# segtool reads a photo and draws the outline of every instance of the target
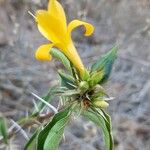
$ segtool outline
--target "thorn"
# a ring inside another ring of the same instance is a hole
[[[83,127],[85,130],[88,130],[91,125],[92,125],[91,122],[88,122],[84,124]]]
[[[80,116],[83,110],[82,106],[77,114],[76,119]]]
[[[114,100],[116,98],[114,97],[109,97],[107,98],[102,99],[106,101]]]
[[[10,132],[15,128],[15,124],[13,124],[8,130],[8,132]]]
[[[50,113],[49,112],[48,108],[47,110],[46,108],[46,114]]]
[[[88,94],[86,92],[86,98],[89,100],[91,100]]]
[[[27,119],[29,117],[28,108],[26,110],[26,114],[25,115]]]
[[[68,82],[66,83],[72,86],[72,87],[77,88],[77,86]]]
[[[64,105],[63,100],[62,96],[61,98],[60,96],[60,104],[61,106]]]
[[[34,107],[37,113],[38,111],[39,113],[39,109],[34,99],[31,101],[33,101]]]
[[[64,143],[66,140],[66,138],[64,133],[63,132],[63,137]]]
[[[41,101],[54,111],[54,113],[58,113],[58,110],[53,106],[40,97],[37,95],[31,92],[30,93],[39,100]]]
[[[64,87],[60,87],[60,89],[64,89],[64,90],[68,88]]]
[[[18,123],[11,119],[11,121],[15,126],[17,128],[16,132],[19,132],[20,130],[20,132],[26,140],[29,140],[29,138],[27,134],[26,133]]]
[[[61,104],[61,100],[59,100],[57,108],[57,110],[60,108]]]
[[[29,11],[27,12],[35,19],[36,19],[35,15]]]

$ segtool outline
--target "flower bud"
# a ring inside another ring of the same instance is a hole
[[[93,92],[92,98],[103,97],[107,95],[105,92],[103,87],[99,85],[96,85],[94,89],[94,94]]]
[[[104,91],[104,89],[101,85],[97,84],[94,88],[94,90],[95,92]]]
[[[92,72],[92,74],[89,80],[89,83],[91,87],[93,87],[97,84],[103,79],[104,73],[101,71],[96,72],[98,71],[94,72]]]
[[[110,105],[108,103],[103,100],[95,100],[92,102],[95,107],[102,108],[106,108]]]

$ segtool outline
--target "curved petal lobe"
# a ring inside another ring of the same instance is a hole
[[[48,11],[50,14],[51,15],[58,19],[59,19],[59,20],[64,31],[67,32],[67,23],[65,13],[63,8],[60,3],[56,0],[49,0],[48,7]]]
[[[90,24],[79,20],[74,20],[70,22],[68,26],[68,34],[72,35],[71,34],[72,30],[73,30],[78,27],[80,26],[84,26],[86,30],[84,34],[85,36],[89,36],[94,32],[94,28],[93,25]]]
[[[46,61],[50,61],[52,58],[51,54],[50,56],[50,52],[51,48],[55,45],[53,44],[45,44],[41,46],[37,49],[37,50],[35,54],[35,56],[37,60]]]
[[[62,25],[59,19],[50,15],[51,14],[47,12],[49,11],[42,10],[40,10],[36,12],[36,19],[38,26],[38,28],[42,35],[52,42],[54,43],[58,43],[63,39],[65,39],[66,33],[64,30],[64,28],[62,28]]]

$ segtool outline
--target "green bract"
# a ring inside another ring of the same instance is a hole
[[[92,65],[91,69],[92,73],[94,71],[102,71],[103,73],[103,77],[99,82],[99,84],[101,84],[107,81],[110,75],[112,68],[114,62],[117,56],[116,55],[118,49],[117,47],[113,47],[111,50],[102,57],[99,58],[96,63]]]

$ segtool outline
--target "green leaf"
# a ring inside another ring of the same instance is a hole
[[[101,113],[99,114],[104,114],[102,115],[105,120],[107,128],[110,134],[110,143],[114,144],[113,139],[113,137],[111,133],[111,127],[112,129],[111,123],[111,119],[109,115],[102,109],[97,110]]]
[[[65,110],[58,113],[53,117],[52,121],[49,122],[39,134],[38,139],[37,150],[50,150],[54,149],[53,150],[57,149],[58,144],[61,139],[65,125],[68,121],[71,113],[70,107],[68,108],[65,109]],[[52,136],[53,134],[53,139],[49,138],[51,134]],[[47,143],[50,143],[48,148]],[[60,128],[60,126],[63,126],[63,128]],[[46,141],[46,145],[45,143]]]
[[[106,119],[107,128],[108,128],[111,133],[111,127],[112,129],[111,124],[111,119],[109,115],[103,110],[101,108],[101,110],[103,113]],[[113,138],[111,134],[111,139],[113,143]]]
[[[107,117],[109,116],[106,117],[96,111],[90,110],[87,111],[84,111],[83,114],[84,117],[90,120],[96,124],[97,126],[101,128],[103,133],[105,144],[105,150],[113,150],[113,141],[111,133],[110,119],[109,121]]]
[[[56,58],[60,60],[63,64],[67,70],[71,72],[72,71],[71,67],[70,62],[68,59],[62,52],[55,48],[52,48],[50,52],[51,55]]]
[[[7,128],[6,119],[4,117],[0,117],[0,136],[1,134],[6,145],[7,143],[8,145],[8,133]]]
[[[35,149],[36,145],[37,135],[38,137],[39,130],[36,130],[33,134],[32,136],[25,146],[24,150],[31,150]]]
[[[51,129],[48,135],[44,144],[44,150],[53,150],[57,149],[60,141],[64,132],[64,129],[68,122],[70,118],[70,115],[67,115],[67,116],[59,120]]]
[[[103,77],[99,83],[100,84],[101,84],[107,81],[110,75],[114,61],[115,61],[117,54],[117,52],[118,48],[116,47],[114,47],[102,57],[97,60],[95,64],[91,67],[91,71],[93,72],[94,71],[100,71],[104,72],[104,73]]]
[[[64,87],[65,87],[69,89],[74,89],[75,87],[74,86],[74,82],[75,82],[73,77],[59,70],[58,72],[61,80],[61,86]]]

